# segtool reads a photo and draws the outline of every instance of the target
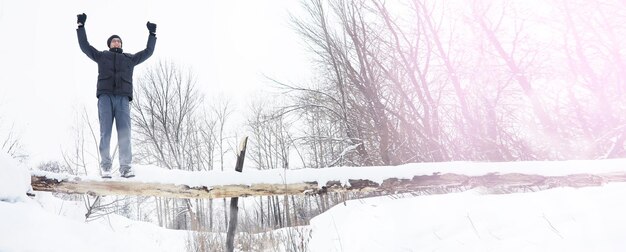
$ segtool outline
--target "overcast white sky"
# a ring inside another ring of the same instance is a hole
[[[95,88],[98,66],[80,51],[76,36],[76,14],[85,12],[88,16],[86,26],[88,38],[91,44],[99,50],[106,50],[106,39],[114,33],[122,37],[125,52],[134,53],[145,48],[148,33],[145,24],[148,20],[157,24],[157,41],[155,53],[150,59],[135,68],[135,81],[145,68],[156,63],[160,59],[168,59],[193,69],[197,77],[199,86],[208,99],[222,94],[229,99],[233,99],[239,110],[244,110],[249,99],[260,96],[259,92],[270,90],[271,83],[262,76],[266,75],[287,82],[307,82],[310,74],[307,52],[300,38],[289,27],[288,13],[299,8],[299,2],[291,0],[253,1],[236,0],[204,1],[123,1],[119,0],[103,1],[89,1],[67,0],[56,1],[36,0],[0,0],[0,129],[5,129],[14,124],[31,162],[61,158],[61,148],[69,148],[77,112],[86,107],[93,122],[97,118]]]

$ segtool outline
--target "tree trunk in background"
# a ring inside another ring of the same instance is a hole
[[[272,196],[267,196],[267,224],[268,228],[270,228],[274,227],[272,223],[273,222],[272,217],[273,219],[272,208]]]
[[[225,231],[228,227],[229,210],[229,206],[227,202],[226,198],[223,198],[223,202],[224,220],[224,229]]]
[[[209,199],[209,231],[211,232],[215,232],[214,225],[213,218],[214,220],[213,213],[214,213],[213,208],[213,199]]]
[[[289,203],[289,199],[288,195],[284,195],[283,197],[284,205],[284,215],[285,219],[284,224],[285,222],[286,227],[290,227],[291,226],[290,211]]]

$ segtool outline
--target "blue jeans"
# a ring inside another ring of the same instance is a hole
[[[112,162],[110,152],[110,142],[113,122],[115,119],[117,133],[118,137],[119,153],[120,172],[128,171],[131,167],[132,158],[131,141],[131,126],[129,97],[125,96],[101,94],[98,99],[98,109],[100,129],[100,143],[99,148],[101,160],[100,166],[102,170],[111,171]]]

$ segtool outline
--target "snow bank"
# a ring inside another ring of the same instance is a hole
[[[626,183],[615,183],[599,187],[573,188],[560,188],[531,193],[491,195],[481,194],[479,190],[448,194],[424,196],[396,199],[384,197],[349,201],[338,205],[311,220],[312,238],[309,245],[310,251],[330,252],[335,251],[624,251],[626,244],[624,237],[626,230],[626,201],[620,200],[626,193]]]
[[[47,252],[56,251],[71,252],[86,251],[103,252],[114,251],[118,252],[135,251],[153,251],[157,252],[176,251],[185,251],[185,240],[188,235],[187,231],[168,230],[152,224],[129,220],[123,217],[113,214],[93,222],[85,223],[83,219],[85,210],[82,202],[61,201],[45,193],[37,193],[36,199],[12,203],[0,202],[0,251],[18,251]],[[47,207],[42,209],[42,205]]]
[[[0,201],[6,201],[10,202],[23,201],[27,197],[26,194],[30,188],[30,184],[31,180],[29,170],[23,167],[15,160],[7,154],[2,152],[0,155]]]

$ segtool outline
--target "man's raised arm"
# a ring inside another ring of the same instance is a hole
[[[89,44],[84,26],[87,17],[88,16],[84,13],[77,15],[77,22],[78,26],[77,30],[77,34],[79,45],[82,51],[91,59],[97,62],[97,60],[100,56],[100,52]]]
[[[148,21],[146,25],[149,31],[149,35],[147,44],[146,49],[143,50],[135,54],[133,58],[135,65],[139,64],[148,59],[153,53],[155,48],[156,40],[156,24],[152,23]]]

